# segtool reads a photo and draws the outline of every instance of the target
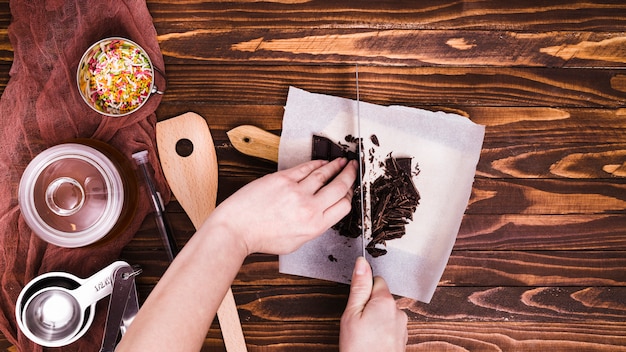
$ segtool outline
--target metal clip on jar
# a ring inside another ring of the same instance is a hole
[[[127,159],[116,150],[104,143],[93,140],[78,140],[74,143],[66,143],[49,148],[35,157],[25,169],[20,182],[18,200],[24,218],[29,227],[42,239],[58,246],[72,248],[90,245],[113,233],[121,231],[128,225],[136,207],[136,179]]]

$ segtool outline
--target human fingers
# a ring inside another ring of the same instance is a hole
[[[398,308],[385,280],[381,277],[377,276],[373,280],[372,294],[371,295],[370,301],[375,302],[389,312],[395,312],[392,316],[396,326],[396,331],[402,335],[400,339],[397,340],[398,343],[404,342],[405,346],[408,340],[408,331],[407,327],[408,317],[404,311]]]
[[[376,304],[381,304],[391,309],[392,307],[396,307],[395,299],[394,299],[386,282],[382,277],[378,276],[373,278],[373,284],[371,296],[370,300],[378,302]]]
[[[376,276],[373,280],[373,285],[370,300],[371,301],[389,310],[396,310],[399,312],[404,313],[402,310],[398,309],[395,300],[392,295],[386,282],[382,277]]]
[[[328,161],[324,160],[311,160],[298,165],[291,168],[280,171],[278,171],[293,181],[299,182],[309,176],[312,172],[329,163]]]
[[[383,298],[384,297],[393,297],[390,292],[390,291],[386,282],[382,277],[378,276],[376,276],[373,280],[374,282],[372,290],[372,296]]]
[[[350,290],[350,294],[346,306],[344,313],[345,317],[357,317],[361,315],[371,296],[373,285],[371,268],[365,257],[358,257],[355,263]]]
[[[356,176],[356,168],[353,163],[349,163],[333,181],[319,190],[315,196],[315,202],[318,203],[323,211],[323,225],[327,228],[334,225],[349,213],[352,207],[353,187]]]
[[[335,203],[340,199],[344,197],[347,193],[351,191],[355,182],[357,173],[357,162],[354,159],[346,164],[340,172],[329,182],[320,188],[315,195],[316,201],[326,207],[328,207]]]
[[[347,165],[347,158],[338,158],[321,166],[310,172],[308,176],[299,181],[299,184],[306,193],[313,194],[317,192],[331,180]]]

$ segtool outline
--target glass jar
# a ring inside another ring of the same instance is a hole
[[[72,248],[90,245],[103,239],[108,235],[122,231],[127,227],[137,206],[137,185],[134,172],[129,162],[119,151],[103,142],[87,139],[82,139],[49,148],[38,155],[28,164],[20,180],[18,199],[22,214],[29,227],[42,239],[58,246]]]

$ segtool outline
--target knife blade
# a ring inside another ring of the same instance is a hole
[[[365,257],[366,251],[366,247],[368,236],[371,237],[371,217],[369,211],[370,198],[367,186],[367,166],[365,150],[364,145],[366,142],[363,137],[361,128],[360,97],[359,72],[359,66],[357,62],[355,69],[356,103],[357,136],[357,153],[359,157],[358,178],[358,185],[360,198],[361,228],[362,250],[362,256]]]

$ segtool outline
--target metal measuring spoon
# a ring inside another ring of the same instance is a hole
[[[24,304],[21,317],[23,325],[39,344],[46,346],[62,346],[70,343],[79,337],[79,333],[85,322],[85,311],[96,302],[110,294],[112,289],[113,275],[117,269],[129,264],[119,261],[113,263],[87,279],[77,288],[72,290],[62,287],[54,286],[46,287],[34,293]]]

